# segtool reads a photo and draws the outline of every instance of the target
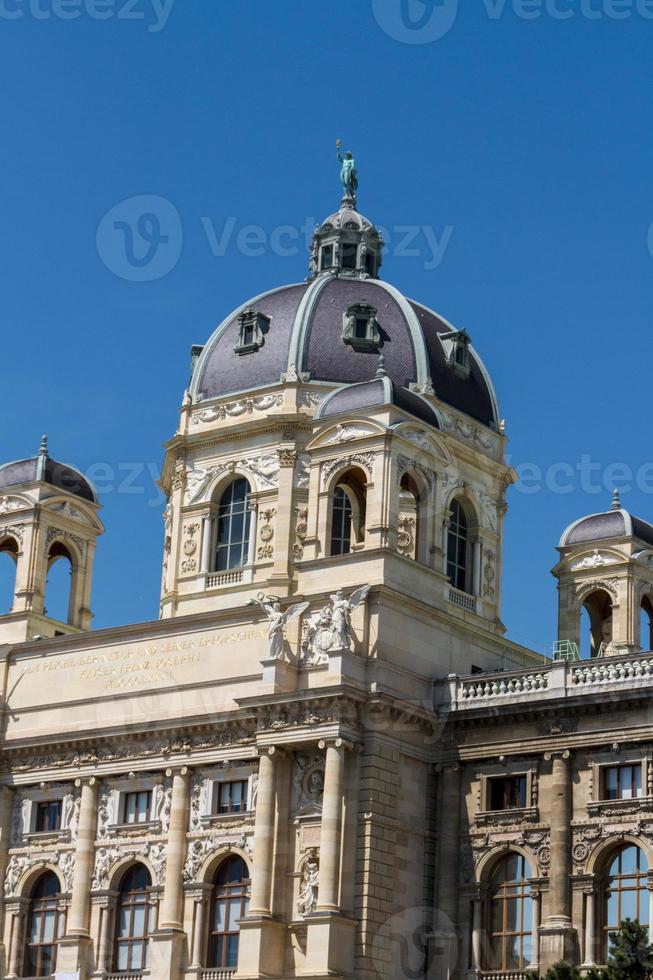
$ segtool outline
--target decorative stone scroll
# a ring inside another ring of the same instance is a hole
[[[274,393],[251,398],[246,398],[213,407],[203,409],[192,414],[190,423],[195,426],[200,424],[228,418],[236,418],[246,415],[251,415],[257,412],[264,412],[283,404],[284,397],[282,393]]]

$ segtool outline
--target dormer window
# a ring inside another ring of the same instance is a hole
[[[356,244],[348,243],[342,243],[342,256],[341,263],[343,269],[357,269],[357,255],[358,247]]]
[[[334,263],[334,248],[333,244],[323,246],[321,253],[321,270],[324,270],[332,268]]]
[[[262,313],[252,309],[247,309],[238,317],[239,329],[239,338],[233,350],[240,355],[250,353],[259,349],[265,343],[265,335],[269,329],[270,319]]]
[[[376,316],[377,310],[368,303],[363,302],[349,307],[344,315],[343,332],[342,337],[343,341],[358,350],[365,351],[373,350],[381,346],[381,337],[379,325]]]
[[[458,376],[465,379],[469,378],[470,370],[470,354],[469,356],[470,339],[469,335],[463,330],[456,333],[452,336],[452,346],[449,361],[450,365]]]

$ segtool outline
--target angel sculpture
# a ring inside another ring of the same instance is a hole
[[[331,649],[349,651],[351,648],[352,635],[351,624],[351,612],[364,602],[372,586],[368,585],[354,592],[349,599],[346,599],[342,590],[338,590],[335,594],[331,595],[332,611],[333,645]]]
[[[281,611],[280,599],[275,596],[267,596],[263,593],[259,593],[256,598],[250,601],[250,605],[259,605],[268,617],[268,623],[269,659],[276,660],[289,660],[285,653],[284,630],[286,624],[295,619],[308,609],[309,602],[298,603],[291,606],[284,612]]]

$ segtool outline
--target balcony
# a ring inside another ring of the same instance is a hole
[[[620,694],[641,689],[653,693],[653,653],[615,656],[583,661],[556,661],[539,668],[482,673],[464,677],[452,676],[436,685],[435,706],[460,711],[502,704],[531,704],[577,697],[589,694]]]
[[[203,970],[201,974],[201,980],[230,980],[234,975],[236,971],[235,969],[218,968],[216,969]]]
[[[508,971],[506,972],[483,972],[482,975],[483,980],[529,980],[534,976],[533,971]]]

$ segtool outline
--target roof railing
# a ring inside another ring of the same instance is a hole
[[[553,650],[553,660],[556,662],[576,662],[581,660],[578,646],[576,642],[568,640],[559,640],[554,643]]]

